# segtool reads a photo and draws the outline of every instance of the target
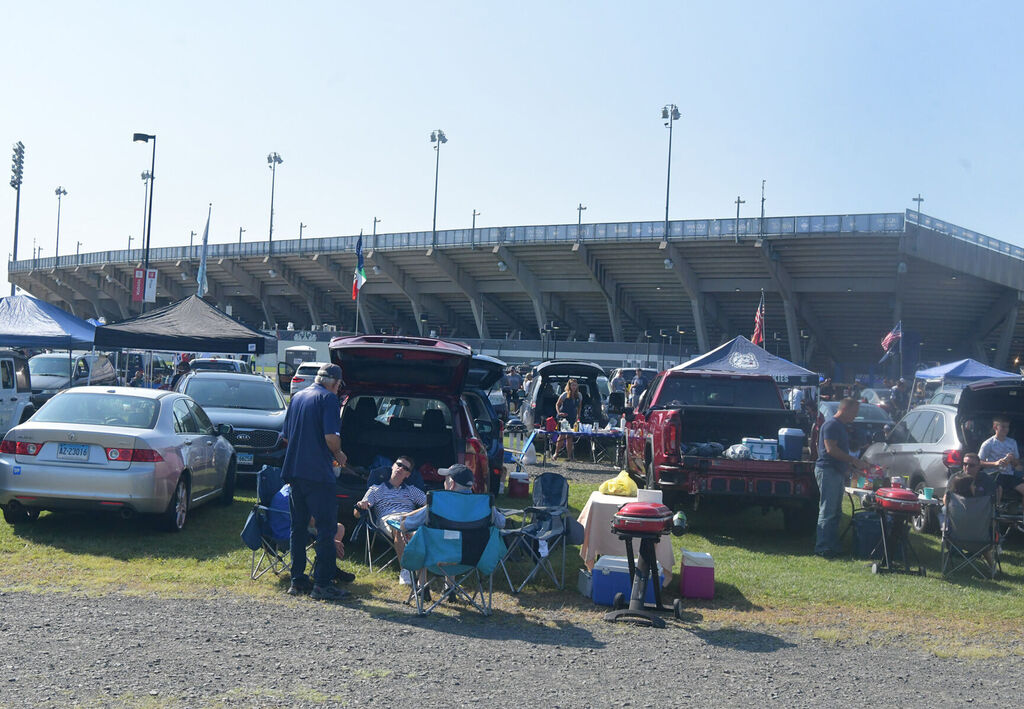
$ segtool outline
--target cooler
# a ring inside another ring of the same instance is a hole
[[[803,455],[803,450],[805,435],[801,429],[797,428],[783,428],[778,430],[779,458],[785,460],[801,460]]]
[[[694,552],[683,550],[682,555],[680,586],[680,594],[686,598],[693,598],[712,599],[714,595],[714,561],[710,553]]]
[[[514,472],[509,474],[508,479],[508,496],[512,498],[529,498],[529,474],[524,472]]]
[[[852,519],[854,551],[855,556],[860,559],[881,558],[880,544],[881,540],[881,529],[879,517],[875,511],[861,511],[854,513]]]
[[[614,597],[618,593],[622,593],[628,601],[632,590],[629,574],[628,559],[624,556],[616,556],[606,555],[600,557],[595,563],[591,576],[592,593],[591,597],[595,604],[612,606]],[[652,576],[645,593],[645,603],[655,603],[653,580]],[[660,582],[664,583],[664,573],[659,565],[659,576]]]
[[[756,460],[777,460],[779,456],[779,445],[777,439],[748,438],[741,439],[741,443],[751,450],[751,459]]]

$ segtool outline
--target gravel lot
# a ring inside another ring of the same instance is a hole
[[[291,598],[261,603],[230,597],[194,600],[10,593],[0,595],[0,704],[7,706],[204,706],[226,704],[252,706],[411,706],[463,705],[573,707],[602,706],[750,706],[771,702],[787,706],[838,705],[1017,705],[1024,674],[1019,658],[966,662],[942,659],[904,647],[822,642],[797,633],[673,624],[663,631],[601,622],[598,615],[581,623],[566,623],[555,616],[539,621],[498,613],[489,620],[467,614],[418,619],[402,604],[371,608],[357,600],[335,605]]]

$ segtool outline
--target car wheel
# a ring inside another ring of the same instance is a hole
[[[936,512],[934,507],[930,505],[924,505],[920,514],[915,516],[912,523],[915,530],[920,533],[925,534],[934,534],[938,532],[938,521]],[[913,488],[916,494],[921,495],[925,486],[924,482],[920,480]]]
[[[40,512],[38,509],[28,508],[16,503],[10,504],[2,508],[4,520],[10,525],[14,525],[32,522],[38,519]]]
[[[614,610],[620,610],[626,608],[628,605],[624,593],[618,591],[613,598],[612,606]]]
[[[185,525],[189,508],[189,498],[188,487],[185,475],[182,475],[179,480],[168,504],[167,508],[161,517],[161,525],[166,531],[175,532],[181,531]]]
[[[221,506],[230,506],[234,501],[235,492],[237,481],[237,464],[234,458],[230,460],[223,487],[223,491],[220,500]]]

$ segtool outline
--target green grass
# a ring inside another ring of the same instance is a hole
[[[685,602],[696,619],[706,623],[808,626],[821,641],[836,642],[848,639],[883,643],[900,634],[954,634],[959,638],[976,638],[958,645],[935,640],[932,651],[966,657],[984,657],[997,650],[979,640],[996,631],[999,637],[1016,637],[1024,627],[1024,551],[1013,545],[1003,555],[1003,576],[991,582],[962,575],[950,581],[940,577],[938,537],[913,535],[913,541],[929,571],[928,576],[872,575],[867,562],[852,559],[827,561],[814,556],[812,535],[796,537],[784,534],[780,512],[763,515],[756,509],[729,516],[702,510],[688,513],[692,531],[683,537],[670,537],[679,561],[681,548],[712,553],[716,563],[716,596],[713,601]],[[250,553],[238,536],[253,502],[250,491],[245,490],[229,509],[210,504],[195,511],[184,531],[175,535],[157,531],[144,519],[123,521],[115,517],[43,513],[36,522],[16,527],[0,523],[0,589],[45,592],[153,594],[163,596],[206,597],[229,594],[285,601],[286,580],[269,574],[254,582],[249,579]],[[522,619],[537,623],[592,622],[600,618],[592,604],[575,591],[576,574],[581,562],[575,547],[569,553],[565,592],[541,584],[516,597],[503,592],[496,576],[494,604],[510,623]],[[358,560],[360,548],[350,547],[350,557],[340,565],[358,575],[352,591],[374,613],[409,613],[393,574],[370,574]],[[572,483],[570,505],[577,514],[596,486]],[[527,501],[501,498],[498,507],[523,506]],[[669,593],[675,596],[677,576]]]

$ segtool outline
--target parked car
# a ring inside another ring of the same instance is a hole
[[[198,358],[190,360],[189,364],[192,371],[205,371],[232,372],[250,374],[252,371],[250,364],[242,360],[226,358]]]
[[[932,396],[928,401],[929,404],[939,404],[956,406],[959,402],[963,389],[959,387],[940,387]]]
[[[462,397],[473,352],[464,344],[429,338],[380,335],[355,335],[335,337],[330,344],[331,360],[342,367],[345,382],[340,389],[342,446],[351,465],[369,469],[377,455],[393,461],[400,454],[412,455],[416,469],[428,472],[460,462],[474,470],[474,490],[481,492],[488,490],[488,468],[487,451],[478,433],[467,405]],[[439,484],[436,474],[431,482]],[[423,477],[430,484],[430,474]]]
[[[602,398],[597,378],[605,376],[604,370],[594,362],[570,360],[551,360],[535,366],[535,375],[523,399],[518,416],[526,426],[543,426],[547,417],[556,417],[556,401],[563,391],[568,380],[574,377],[578,382],[582,400],[580,420],[584,422],[604,426],[608,420],[602,404]]]
[[[321,366],[328,364],[323,362],[307,362],[299,365],[290,381],[289,390],[289,395],[293,396],[300,391],[314,383],[315,378]]]
[[[29,419],[36,410],[31,401],[32,393],[30,372],[27,358],[16,350],[0,349],[0,435],[4,434],[14,426]]]
[[[467,375],[463,394],[463,398],[480,439],[487,451],[489,477],[487,490],[496,494],[504,471],[504,423],[502,415],[492,399],[493,391],[487,392],[499,383],[504,373],[505,363],[493,357],[482,355],[474,355]],[[499,387],[497,391],[502,409],[505,409],[505,400]]]
[[[0,502],[6,522],[14,524],[36,520],[41,510],[77,510],[117,512],[126,518],[138,513],[157,515],[162,527],[170,531],[182,530],[192,509],[215,498],[228,505],[234,499],[236,461],[233,448],[226,438],[231,426],[214,426],[201,407],[188,397],[174,392],[138,388],[86,386],[65,391],[49,399],[31,419],[8,432],[0,445]]]
[[[228,438],[235,448],[238,474],[254,475],[265,465],[280,466],[283,461],[286,445],[283,438],[286,404],[275,383],[263,375],[201,370],[182,377],[177,384],[176,391],[187,395],[200,404],[215,424],[228,424],[233,428]]]
[[[872,404],[861,403],[856,418],[847,427],[851,453],[860,454],[875,441],[882,440],[892,427],[893,421],[888,412],[880,407]],[[818,415],[812,429],[809,442],[810,460],[816,460],[818,453],[818,442],[821,427],[828,418],[834,417],[839,407],[839,402],[831,401],[820,401],[818,407]]]
[[[72,387],[91,385],[115,385],[119,384],[117,373],[110,359],[104,354],[88,353],[44,353],[33,356],[28,362],[32,386],[32,402],[37,410],[50,398],[59,391]]]

